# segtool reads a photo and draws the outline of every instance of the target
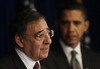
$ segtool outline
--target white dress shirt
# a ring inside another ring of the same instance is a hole
[[[35,61],[30,58],[20,50],[17,48],[15,48],[16,51],[19,56],[25,65],[27,69],[33,69],[34,66],[36,62],[38,62],[39,66],[39,69],[41,69],[39,61],[36,61]]]
[[[61,40],[60,39],[60,43],[65,54],[68,60],[69,64],[71,64],[71,60],[72,54],[71,56],[71,51],[75,50],[77,52],[76,57],[76,58],[78,61],[81,67],[81,69],[83,69],[82,56],[80,48],[80,43],[77,44],[79,45],[75,46],[77,47],[73,49],[72,47],[65,45],[63,41]]]

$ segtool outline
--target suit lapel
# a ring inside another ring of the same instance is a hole
[[[71,69],[70,68],[69,64],[66,58],[61,57],[57,57],[55,60],[56,63],[59,69]],[[63,59],[63,60],[62,61],[62,59]],[[62,67],[63,67],[64,68],[62,68]]]
[[[41,65],[41,69],[47,69],[47,68]]]
[[[70,69],[70,66],[66,57],[59,43],[56,47],[58,48],[56,48],[57,52],[55,54],[55,61],[59,69],[66,69]],[[63,67],[64,68],[62,68],[62,67]]]
[[[89,66],[91,61],[88,60],[90,59],[89,56],[87,49],[85,47],[81,46],[82,57],[83,65],[83,69],[89,69]]]
[[[27,69],[22,61],[19,57],[17,53],[14,51],[12,51],[12,53],[11,57],[15,65],[16,69]]]

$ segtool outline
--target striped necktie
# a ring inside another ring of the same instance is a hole
[[[39,69],[39,65],[38,62],[36,62],[33,68],[34,69]]]
[[[80,65],[77,59],[76,60],[76,56],[77,52],[76,51],[72,51],[71,54],[72,55],[71,64],[72,69],[81,69]]]

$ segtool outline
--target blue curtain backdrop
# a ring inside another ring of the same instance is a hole
[[[99,31],[100,27],[100,0],[85,0],[84,4],[87,9],[88,15],[90,22],[90,26],[89,30],[91,38],[91,44],[90,45],[92,49],[100,53],[100,41],[99,43],[100,39],[100,29]]]
[[[18,12],[19,12],[24,9],[27,8],[29,8],[24,5],[24,0],[0,0],[0,55],[4,54],[10,50],[11,48],[11,46],[8,35],[8,27],[10,22],[16,14]],[[99,32],[100,26],[99,28],[100,24],[100,1],[98,0],[84,0],[84,4],[86,7],[88,12],[88,16],[90,21],[90,26],[89,31],[90,31],[89,33],[91,34],[89,34],[91,38],[91,42],[90,47],[94,50],[99,52],[100,53],[99,49],[100,51],[99,43],[100,39],[99,35],[100,37],[100,30]],[[72,1],[70,0],[36,0],[32,1],[30,0],[28,1],[34,2],[35,6],[37,10],[38,11],[45,15],[45,16],[47,20],[48,24],[52,30],[53,29],[56,33],[54,39],[53,37],[53,42],[54,42],[58,39],[56,29],[54,23],[56,16],[57,10],[61,4],[63,4],[65,2]]]
[[[8,35],[9,35],[8,30],[9,24],[13,18],[16,14],[16,13],[21,11],[26,8],[24,5],[24,0],[0,0],[0,55],[2,55],[10,50],[12,47],[10,43]]]
[[[10,19],[12,19],[13,15],[14,17],[15,11],[15,1],[13,0],[8,0],[10,1],[6,0],[0,0],[0,55],[1,55],[9,49],[7,48],[10,48],[10,46],[8,47],[7,45],[9,44],[8,39],[8,30],[7,32],[8,28],[8,27]]]

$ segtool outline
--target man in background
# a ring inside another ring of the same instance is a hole
[[[56,25],[60,35],[60,39],[53,45],[51,51],[50,49],[50,54],[48,58],[43,60],[41,63],[45,65],[48,69],[100,69],[100,55],[92,51],[84,46],[81,42],[82,38],[84,34],[88,29],[89,25],[89,21],[87,19],[86,10],[83,5],[75,2],[70,2],[65,4],[59,9],[57,18]]]

